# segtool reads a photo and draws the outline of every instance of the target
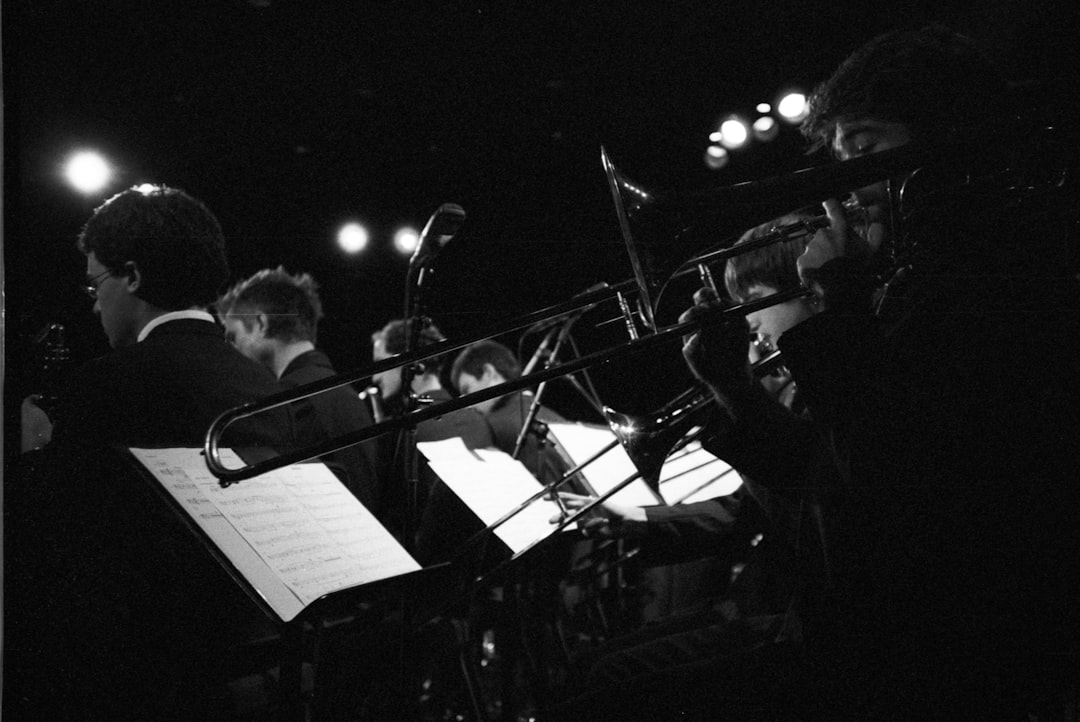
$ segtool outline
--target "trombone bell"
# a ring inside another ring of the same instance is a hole
[[[604,413],[611,429],[643,479],[655,493],[659,493],[659,477],[665,460],[695,426],[700,426],[713,404],[713,399],[707,390],[697,387],[684,392],[662,408],[650,414],[639,416],[620,413],[605,406]]]

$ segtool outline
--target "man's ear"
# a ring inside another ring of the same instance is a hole
[[[127,287],[130,293],[134,294],[141,287],[141,273],[137,265],[134,261],[129,261],[124,264],[123,274],[127,279]]]
[[[265,336],[268,329],[268,317],[266,313],[260,312],[250,316],[252,330],[260,331],[262,335]]]
[[[491,380],[495,380],[495,377],[500,377],[499,373],[491,363],[484,363],[483,366],[482,378]]]

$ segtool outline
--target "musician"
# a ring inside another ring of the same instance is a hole
[[[466,395],[521,377],[521,367],[514,353],[508,348],[494,341],[481,341],[468,347],[459,354],[451,367],[450,376],[451,382],[460,394]],[[473,407],[482,414],[493,431],[496,447],[509,454],[513,453],[523,425],[535,398],[531,391],[527,390],[480,402]],[[558,479],[566,465],[546,440],[546,423],[560,423],[565,421],[559,414],[545,406],[540,406],[532,429],[526,434],[520,456],[523,463],[544,484]]]
[[[217,301],[216,308],[229,340],[241,353],[271,370],[285,388],[293,388],[334,376],[336,372],[326,354],[316,348],[317,326],[324,314],[316,282],[309,274],[291,275],[280,267],[262,270],[235,285]],[[307,447],[371,425],[373,421],[367,407],[349,385],[324,392],[303,401],[294,410],[298,444]],[[353,494],[374,513],[379,514],[378,485],[375,470],[377,447],[373,440],[337,451],[322,458],[342,479]]]
[[[745,476],[743,487],[728,497],[673,506],[632,507],[608,501],[584,525],[589,533],[603,537],[624,536],[641,540],[641,558],[670,562],[710,557],[739,569],[730,585],[717,585],[722,592],[698,610],[669,617],[603,646],[588,672],[587,686],[592,689],[588,704],[598,706],[615,718],[645,719],[673,712],[666,702],[684,694],[683,705],[695,709],[703,694],[695,685],[702,675],[697,666],[730,675],[739,666],[760,671],[779,666],[794,680],[798,670],[801,686],[809,677],[801,667],[799,622],[796,605],[804,571],[825,574],[809,481],[797,494],[772,494]],[[805,247],[806,238],[797,237],[730,258],[724,276],[725,290],[735,303],[747,303],[798,285],[797,262]],[[774,344],[787,330],[818,312],[816,299],[795,298],[749,314],[747,319],[757,341],[743,351],[752,362],[760,359],[760,346]],[[806,709],[792,700],[795,686],[783,690],[785,697],[768,702],[770,681],[731,678],[722,695],[730,715],[751,714],[762,703],[772,715]],[[782,368],[760,380],[764,389],[795,414],[804,410],[790,377]],[[748,230],[735,245],[758,240],[806,216],[793,214]],[[577,510],[591,498],[563,493],[568,506]],[[713,424],[707,449],[727,430],[722,422]],[[572,708],[581,702],[580,698],[566,706]]]
[[[895,203],[896,179],[856,191],[868,221],[864,233],[851,233],[852,221],[835,200],[824,205],[832,225],[815,236],[799,263],[800,276],[820,297],[824,311],[785,332],[778,344],[812,416],[814,426],[776,413],[750,382],[740,347],[748,327],[742,322],[707,323],[683,347],[691,368],[725,405],[736,427],[723,456],[762,484],[784,489],[813,458],[816,439],[823,439],[838,478],[826,509],[837,531],[829,555],[838,585],[820,607],[827,612],[806,635],[832,669],[845,717],[865,719],[1020,719],[1053,705],[1075,667],[1077,646],[1075,599],[1078,584],[1075,480],[1080,469],[1062,434],[1077,428],[1080,399],[1075,378],[1062,379],[1053,368],[1076,366],[1076,288],[1063,261],[1074,205],[1044,188],[1041,195],[1023,192],[1026,182],[995,184],[984,163],[1003,155],[984,146],[966,165],[929,168],[938,188],[902,208]],[[830,147],[842,161],[911,143],[939,150],[943,158],[973,138],[972,124],[1008,99],[1000,75],[966,38],[939,27],[881,35],[850,56],[813,95],[804,129],[815,145]],[[717,301],[704,289],[685,318],[697,318]],[[1023,349],[1044,348],[1055,366],[1033,363]],[[945,188],[952,179],[987,177],[984,185]]]
[[[208,560],[162,502],[135,473],[119,447],[200,446],[211,422],[224,411],[277,391],[274,376],[230,347],[207,309],[229,276],[222,229],[206,205],[179,190],[163,186],[140,186],[115,195],[95,210],[79,236],[78,247],[86,256],[86,287],[113,351],[78,368],[51,422],[31,403],[23,406],[51,440],[40,449],[29,451],[5,487],[5,524],[9,548],[20,552],[7,557],[5,697],[31,719],[212,719],[229,706],[221,669],[240,622],[257,613],[222,570]],[[270,446],[291,442],[289,416],[274,412],[263,419],[240,424],[225,439],[231,445]]]
[[[404,524],[406,511],[411,505],[418,514],[408,526],[416,532],[417,557],[423,564],[445,559],[456,550],[455,542],[463,542],[468,536],[472,515],[455,495],[425,467],[414,504],[408,501],[406,483],[401,474],[401,456],[404,452],[405,434],[384,437],[383,466],[390,484],[381,492],[398,514],[399,523]],[[405,407],[404,393],[411,393],[427,403],[438,403],[451,400],[452,396],[443,386],[441,377],[445,358],[433,358],[415,364],[409,390],[404,389],[402,381],[404,369],[400,367],[373,376],[388,410],[398,412]],[[495,447],[494,437],[489,425],[475,409],[467,407],[418,424],[415,431],[415,442],[425,442],[460,437],[469,449]],[[403,320],[392,320],[372,335],[374,361],[382,361],[405,352],[407,327]],[[424,325],[420,328],[418,348],[442,341],[444,337],[434,324],[417,320]]]

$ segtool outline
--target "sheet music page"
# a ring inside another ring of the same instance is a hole
[[[325,594],[418,570],[420,566],[360,502],[341,483],[322,463],[295,464],[223,488],[207,468],[200,449],[131,449],[132,454],[148,468],[284,621],[290,620],[312,602]],[[233,469],[244,464],[231,450],[221,450],[222,463]]]
[[[569,457],[575,465],[580,464],[617,438],[609,428],[596,425],[569,423],[548,423],[549,433],[553,440]],[[581,474],[598,495],[605,493],[636,472],[636,468],[621,445],[617,446],[583,468]],[[637,479],[611,497],[611,501],[633,506],[653,506],[662,502],[643,480]]]
[[[417,443],[417,448],[427,459],[430,467],[440,478],[480,519],[486,525],[490,525],[543,488],[522,463],[501,451],[493,449],[469,450],[459,438],[438,441]],[[548,499],[542,498],[534,501],[493,532],[516,554],[538,540],[550,535],[556,527],[549,520],[559,515],[559,505]]]
[[[660,475],[660,493],[667,504],[688,503],[716,498],[732,493],[742,484],[741,479],[729,465],[702,448],[700,442],[692,442],[666,460]],[[570,423],[549,423],[549,431],[555,441],[570,457],[575,464],[582,462],[617,438],[609,428],[594,425]],[[635,472],[636,468],[621,444],[583,468],[582,474],[598,494],[602,494]],[[660,501],[644,481],[638,480],[612,497],[613,501],[634,506],[657,505]]]
[[[731,466],[702,448],[700,442],[695,441],[678,451],[671,454],[665,462],[660,475],[660,492],[668,504],[689,503],[711,499],[731,494],[741,486],[742,481],[739,475]]]

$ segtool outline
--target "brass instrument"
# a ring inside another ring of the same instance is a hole
[[[384,360],[360,371],[348,372],[231,409],[216,419],[207,432],[204,447],[207,466],[223,486],[292,464],[318,457],[395,430],[399,430],[475,404],[577,372],[624,353],[660,345],[697,331],[703,321],[657,326],[655,301],[670,278],[696,269],[703,274],[708,265],[789,238],[794,231],[809,232],[823,224],[822,218],[797,224],[800,228],[784,227],[755,242],[695,256],[704,239],[714,239],[721,228],[748,228],[790,211],[900,174],[911,173],[928,159],[914,146],[905,146],[860,158],[804,170],[760,181],[690,193],[645,191],[618,172],[605,150],[601,158],[616,207],[620,228],[636,277],[580,295],[475,336],[455,341],[448,340]],[[296,402],[334,388],[366,380],[372,375],[463,349],[473,343],[521,330],[540,322],[556,320],[612,299],[618,302],[630,339],[612,348],[603,349],[541,371],[446,402],[423,406],[411,412],[306,448],[288,451],[270,459],[234,469],[225,468],[220,456],[220,438],[228,426],[236,421]],[[743,315],[809,294],[800,287],[715,312],[717,317]],[[634,230],[632,226],[644,216],[650,216],[644,232]],[[709,224],[708,232],[700,228],[703,221]],[[655,457],[646,466],[656,466]]]

